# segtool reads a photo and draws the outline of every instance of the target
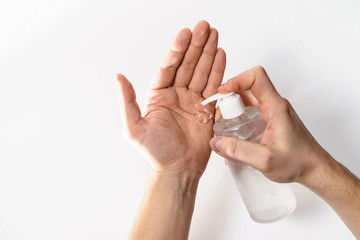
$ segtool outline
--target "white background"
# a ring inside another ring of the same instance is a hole
[[[0,240],[20,239],[126,239],[128,235],[143,193],[147,169],[146,161],[123,138],[117,103],[117,88],[114,73],[121,72],[131,80],[142,104],[149,83],[157,65],[178,30],[184,27],[192,27],[201,19],[207,19],[220,33],[219,45],[227,52],[227,68],[224,80],[256,65],[263,65],[281,94],[289,100],[314,136],[335,158],[356,174],[360,175],[359,153],[360,113],[360,2],[355,0],[327,1],[304,0],[300,1],[213,1],[209,0],[197,1],[73,1],[67,0],[5,1],[0,1]],[[213,155],[200,182],[189,239],[354,239],[350,232],[333,211],[317,196],[298,184],[291,184],[299,203],[296,211],[284,221],[266,225],[254,223],[249,217],[228,171],[220,157]]]

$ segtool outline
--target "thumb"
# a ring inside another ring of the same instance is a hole
[[[210,140],[210,147],[217,153],[226,159],[240,161],[249,165],[261,171],[265,171],[269,165],[271,157],[271,153],[268,147],[262,144],[241,140],[236,138],[222,137],[215,137]]]
[[[126,78],[123,74],[118,74],[116,75],[120,90],[119,93],[119,99],[121,115],[124,128],[124,132],[128,134],[130,138],[136,137],[136,133],[143,119],[141,117],[141,112],[139,107],[136,101],[136,95],[132,85]]]

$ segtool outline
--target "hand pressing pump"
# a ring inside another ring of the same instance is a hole
[[[261,172],[244,163],[233,160],[226,160],[230,169],[238,189],[252,219],[257,222],[262,223],[269,223],[281,220],[293,212],[296,207],[296,200],[294,195],[288,184],[274,182],[265,177]],[[201,104],[205,105],[213,101],[217,101],[216,107],[219,107],[223,118],[216,122],[213,127],[216,136],[220,136],[231,137],[254,142],[260,143],[264,131],[266,127],[266,123],[262,120],[259,109],[254,106],[249,106],[245,107],[240,95],[234,93],[224,94],[218,93],[204,100]]]

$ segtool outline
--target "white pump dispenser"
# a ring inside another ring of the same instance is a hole
[[[217,106],[219,106],[221,112],[224,119],[230,119],[239,116],[245,112],[245,107],[241,98],[240,95],[236,94],[232,92],[233,93],[225,94],[221,94],[219,93],[215,94],[201,102],[202,105],[205,105],[213,101],[217,101]]]
[[[264,176],[261,172],[242,162],[233,160],[226,160],[236,184],[251,217],[255,221],[261,223],[269,223],[277,221],[284,218],[293,212],[296,206],[296,200],[293,193],[288,185],[273,182]],[[254,106],[245,107],[240,95],[234,93],[224,94],[218,93],[204,100],[201,104],[204,105],[217,100],[217,104],[222,114],[223,118],[216,122],[213,128],[216,135],[237,138],[244,140],[255,142],[260,142],[264,131],[266,127],[266,123],[262,119],[258,108]]]

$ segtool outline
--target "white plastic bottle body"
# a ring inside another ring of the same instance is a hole
[[[296,207],[296,199],[290,187],[286,184],[273,182],[267,178],[259,171],[246,164],[232,160],[226,160],[236,184],[251,217],[255,221],[261,223],[269,223],[281,220],[293,212]],[[250,107],[246,107],[245,112],[241,115],[232,119],[222,119],[214,124],[214,129],[215,135],[220,136],[232,137],[259,143],[266,126],[262,119],[258,108],[251,106]]]

